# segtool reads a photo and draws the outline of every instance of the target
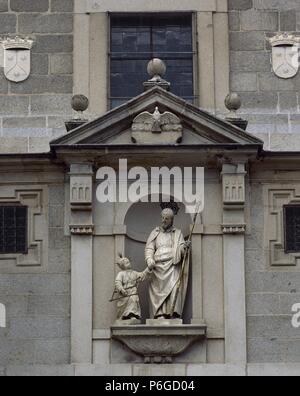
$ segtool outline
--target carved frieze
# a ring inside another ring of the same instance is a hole
[[[246,231],[246,224],[223,224],[222,227],[223,233],[226,234],[244,234]]]
[[[94,226],[92,225],[71,225],[70,227],[70,231],[72,235],[92,235],[94,230]]]

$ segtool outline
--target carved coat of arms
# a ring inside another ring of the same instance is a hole
[[[29,77],[31,68],[31,49],[34,41],[27,39],[23,39],[19,37],[15,38],[8,38],[2,41],[2,45],[4,50],[4,72],[5,76],[8,80],[16,83],[21,82],[25,80]]]
[[[269,39],[269,41],[272,47],[272,65],[274,73],[279,77],[285,79],[291,78],[295,76],[298,72],[299,68],[299,50],[300,38],[290,34],[285,33],[279,34]]]

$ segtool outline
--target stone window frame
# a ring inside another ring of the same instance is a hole
[[[27,221],[27,253],[21,253],[0,254],[0,263],[1,273],[10,272],[27,272],[33,270],[37,267],[40,273],[41,267],[46,270],[48,259],[48,190],[46,186],[32,185],[34,186],[24,186],[20,185],[12,186],[0,185],[1,189],[0,196],[0,204],[10,204],[26,206],[28,208]],[[14,261],[14,265],[10,264]]]
[[[300,252],[291,253],[285,252],[285,240],[284,217],[284,206],[296,204],[300,206],[300,186],[294,185],[281,185],[272,184],[264,186],[264,251],[267,258],[267,262],[270,267],[295,267],[299,264]]]
[[[228,7],[227,0],[187,0],[183,2],[179,0],[167,0],[163,2],[154,0],[150,3],[139,0],[122,1],[116,0],[75,0],[74,33],[74,93],[80,93],[86,95],[90,100],[89,113],[96,117],[102,115],[108,111],[108,86],[109,66],[107,57],[109,46],[109,12],[116,12],[176,12],[193,12],[196,16],[196,49],[198,54],[195,71],[197,88],[194,95],[199,97],[199,106],[212,113],[223,114],[227,112],[223,101],[229,92],[229,36]]]

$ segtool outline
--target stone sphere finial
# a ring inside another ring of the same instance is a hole
[[[77,112],[82,112],[86,111],[89,105],[89,100],[86,96],[79,94],[78,95],[74,95],[72,98],[71,105],[73,110],[74,110]]]
[[[240,96],[236,93],[231,93],[229,94],[228,94],[225,100],[225,105],[227,109],[231,112],[235,112],[241,108],[242,102]]]
[[[240,97],[237,93],[232,93],[228,94],[225,100],[225,105],[226,107],[229,111],[225,118],[226,121],[240,128],[241,129],[246,130],[248,125],[248,121],[243,119],[242,118],[238,116],[237,111],[241,108],[242,104],[242,101]]]
[[[165,75],[166,71],[166,66],[164,62],[161,59],[155,58],[149,62],[147,67],[147,71],[151,78],[155,77],[157,76],[162,77]]]

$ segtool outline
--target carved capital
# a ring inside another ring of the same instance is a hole
[[[94,230],[94,226],[92,225],[70,225],[70,231],[72,235],[92,235]]]
[[[245,203],[245,177],[246,173],[244,164],[233,165],[229,164],[224,164],[222,172],[223,192],[223,203],[225,207],[230,208],[238,209],[243,207]]]
[[[90,165],[80,165],[71,165],[70,178],[70,200],[71,210],[76,211],[90,211],[92,208],[92,199],[93,177],[93,173]]]
[[[246,224],[223,224],[222,226],[222,230],[224,234],[245,234],[246,230]]]

